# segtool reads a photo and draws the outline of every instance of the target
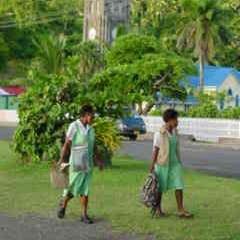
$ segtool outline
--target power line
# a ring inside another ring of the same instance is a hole
[[[73,13],[77,13],[77,10],[72,10],[68,12],[63,11],[55,12],[50,13],[37,16],[38,17],[33,20],[37,20],[48,17],[57,17],[63,15],[69,15]],[[17,23],[15,19],[11,19],[11,20],[0,21],[0,25],[6,25],[14,23]]]
[[[44,17],[42,16],[38,18],[37,18],[33,21],[30,22],[30,25],[37,25],[44,24],[56,21],[62,19],[62,18],[64,15],[65,14],[59,15],[61,14],[53,16],[46,18],[45,19],[46,15]],[[5,29],[18,27],[19,25],[16,20],[11,22],[7,23],[2,22],[2,24],[0,21],[0,29]],[[71,12],[71,16],[76,16],[76,13],[78,12]],[[28,22],[27,20],[22,24],[26,24]],[[70,13],[68,13],[68,16],[70,16]]]
[[[64,15],[68,16],[71,14],[75,14],[79,12],[76,10],[70,10],[72,11],[64,12],[66,11],[44,14],[46,15],[39,16],[34,20],[31,23],[30,21],[30,25],[35,25],[44,24],[56,21],[62,18]],[[19,26],[19,25],[16,20],[11,20],[7,21],[0,21],[0,29],[14,28],[15,27]],[[108,3],[108,6],[109,10],[107,16],[104,16],[104,18],[113,17],[114,8],[114,4],[112,3]],[[131,5],[130,3],[126,2],[125,3],[125,4],[119,6],[123,9],[128,9]],[[88,14],[88,15],[84,17],[90,17],[93,15]],[[26,21],[22,23],[25,24],[29,22],[26,20],[24,20]],[[85,16],[82,13],[78,15],[81,16]],[[47,18],[49,19],[42,19],[44,18],[48,17]],[[45,1],[43,0],[38,0],[41,1]],[[101,14],[96,14],[99,15]]]

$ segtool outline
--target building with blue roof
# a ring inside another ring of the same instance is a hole
[[[226,97],[225,101],[223,101],[219,103],[217,103],[220,109],[222,109],[226,107],[238,107],[239,105],[240,87],[240,72],[233,68],[229,67],[223,67],[217,66],[205,65],[204,70],[204,81],[205,79],[204,86],[204,92],[208,94],[210,94],[225,93]],[[189,85],[193,88],[197,88],[199,85],[200,79],[199,75],[197,76],[190,76],[187,78],[189,82]],[[199,73],[199,64],[198,67],[197,65]]]
[[[234,68],[228,67],[224,67],[208,65],[205,65],[204,70],[204,79],[205,81],[204,92],[208,94],[215,95],[218,93],[225,93],[226,97],[225,99],[218,103],[215,103],[218,105],[219,109],[223,109],[227,107],[238,107],[240,103],[240,72]],[[179,106],[184,107],[184,111],[191,106],[192,106],[197,104],[197,100],[193,95],[189,95],[185,101],[186,102],[182,102],[176,99],[169,98],[165,97],[161,97],[161,94],[158,94],[157,99],[157,105],[163,105],[167,107],[177,107]],[[199,65],[197,65],[198,71],[198,76],[188,76],[185,84],[187,88],[198,89],[200,80],[199,71]]]

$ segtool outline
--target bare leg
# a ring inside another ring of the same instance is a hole
[[[80,199],[81,206],[82,212],[82,216],[87,216],[88,204],[88,196],[81,196]]]
[[[66,209],[69,202],[73,197],[72,194],[68,194],[63,200],[62,207]]]
[[[94,221],[90,218],[89,217],[87,211],[88,213],[88,196],[81,196],[80,199],[82,214],[82,221],[87,224],[92,224],[93,222]]]
[[[188,218],[194,217],[193,216],[193,215],[185,210],[183,203],[183,190],[176,190],[175,192],[177,204],[178,212],[179,217]]]
[[[165,215],[162,209],[162,194],[163,193],[159,192],[158,199],[157,210],[157,214],[158,216],[162,216]]]
[[[183,190],[176,190],[175,193],[177,203],[177,207],[179,212],[184,211],[183,200]]]
[[[67,207],[68,203],[73,197],[73,196],[70,192],[60,203],[59,210],[58,208],[57,216],[62,219],[62,217],[63,219],[65,215],[65,211]]]

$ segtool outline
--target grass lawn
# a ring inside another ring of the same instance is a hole
[[[185,180],[186,188],[185,201],[186,205],[195,215],[194,220],[180,220],[175,216],[176,206],[173,193],[171,192],[164,197],[164,209],[171,215],[164,219],[152,219],[148,210],[139,203],[139,190],[148,170],[148,165],[142,161],[138,161],[125,157],[115,157],[113,169],[108,169],[103,172],[95,171],[93,180],[90,207],[91,214],[98,218],[103,218],[111,222],[114,229],[118,230],[142,233],[151,233],[156,235],[158,239],[165,240],[238,240],[240,239],[240,181],[210,176],[187,170]],[[52,189],[49,182],[49,165],[45,163],[40,165],[22,166],[16,164],[16,159],[9,149],[9,144],[5,142],[0,142],[0,184],[1,188],[0,199],[0,212],[5,213],[14,214],[35,213],[50,216],[55,216],[55,212],[61,191]],[[79,204],[76,198],[69,206],[67,214],[67,219],[74,219],[79,218]]]

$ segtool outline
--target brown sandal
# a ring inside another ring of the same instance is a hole
[[[159,218],[163,218],[167,216],[167,214],[163,212],[156,212],[155,217]]]
[[[178,214],[177,214],[179,218],[182,218],[189,219],[194,217],[194,215],[186,211],[182,211],[184,212],[178,212]]]

